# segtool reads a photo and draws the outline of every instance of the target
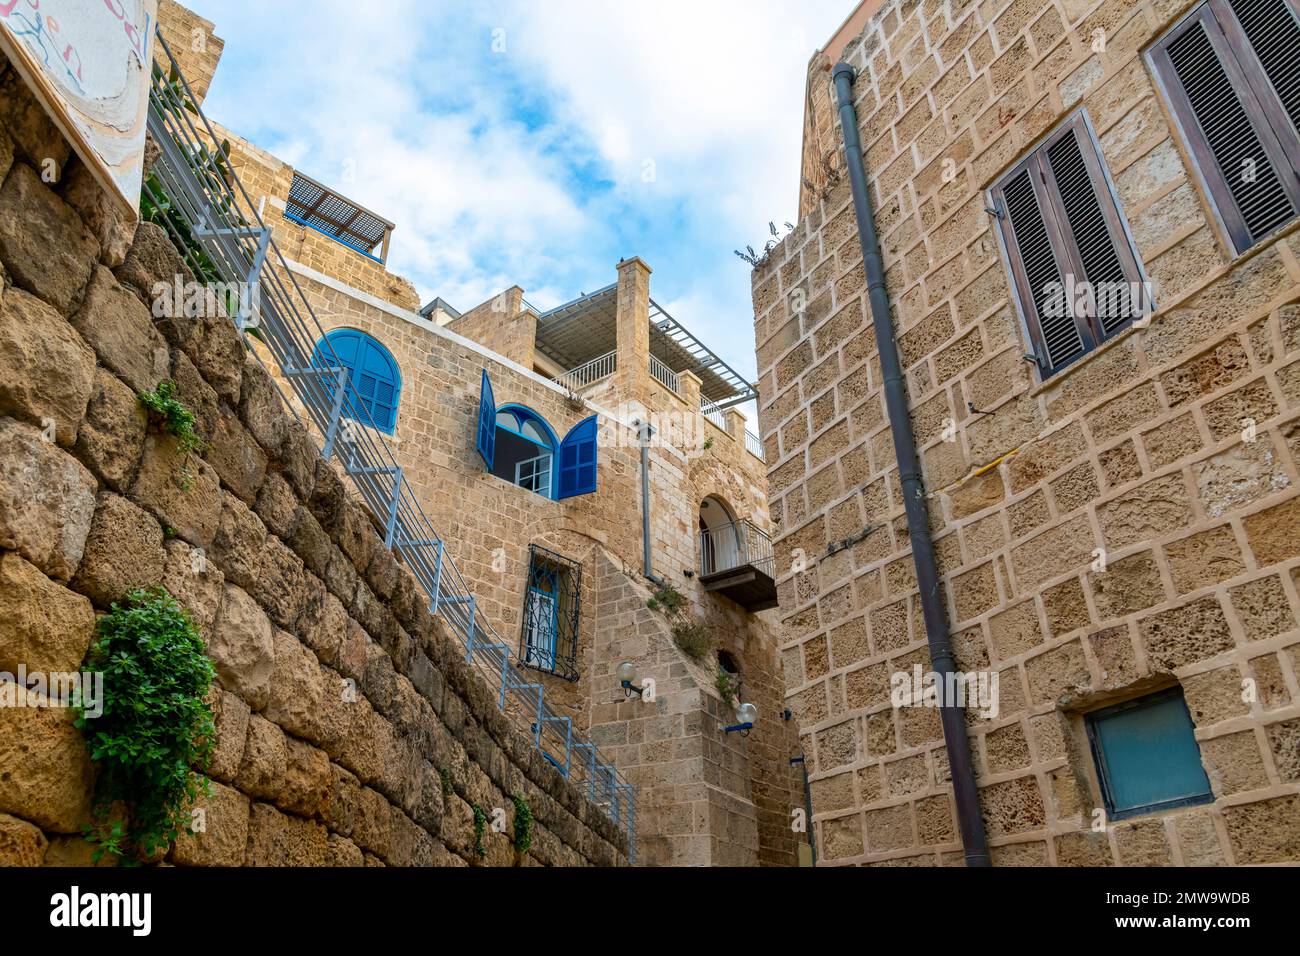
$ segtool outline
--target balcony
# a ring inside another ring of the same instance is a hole
[[[741,520],[700,530],[700,581],[706,591],[721,593],[751,612],[767,610],[778,606],[774,578],[774,553],[770,537],[747,520]]]

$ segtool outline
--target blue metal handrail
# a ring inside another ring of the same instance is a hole
[[[252,286],[251,307],[232,317],[241,330],[255,329],[323,442],[322,457],[339,460],[352,485],[384,531],[385,544],[412,573],[429,601],[429,610],[448,626],[493,692],[503,713],[515,728],[531,737],[535,746],[628,836],[628,862],[635,863],[635,792],[598,748],[575,731],[571,719],[551,709],[539,684],[533,683],[516,663],[509,645],[481,611],[443,541],[422,509],[391,450],[360,403],[346,403],[350,373],[334,352],[315,314],[241,182],[214,146],[221,141],[200,108],[160,30],[157,40],[171,74],[155,69],[147,128],[161,151],[151,171],[162,191],[145,182],[152,201],[169,209],[163,224],[197,276]],[[180,219],[190,236],[185,236],[172,217]]]

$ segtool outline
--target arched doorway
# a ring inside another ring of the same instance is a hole
[[[725,503],[715,496],[708,496],[701,503],[699,511],[700,572],[703,577],[735,567],[741,563],[739,541],[734,517]]]

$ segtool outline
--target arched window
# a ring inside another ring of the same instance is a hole
[[[387,349],[371,336],[357,330],[339,329],[328,333],[316,348],[312,364],[318,367],[333,367],[334,359],[324,347],[326,341],[339,361],[348,368],[350,381],[349,400],[344,407],[345,415],[366,424],[370,424],[391,435],[395,426],[401,386],[401,378],[397,363]],[[332,394],[333,381],[327,387]]]
[[[556,449],[559,443],[549,425],[535,411],[519,405],[504,405],[497,409],[495,419],[496,429],[494,458],[492,472],[496,476],[547,498],[554,498],[556,489],[554,461]]]
[[[598,450],[599,426],[597,416],[592,415],[573,426],[561,442],[544,418],[525,406],[509,404],[498,407],[487,370],[483,368],[475,431],[475,448],[491,474],[548,498],[559,500],[595,493],[598,486]]]

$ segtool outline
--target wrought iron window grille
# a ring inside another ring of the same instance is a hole
[[[535,544],[530,546],[530,560],[523,608],[518,658],[524,667],[553,674],[571,682],[579,680],[577,657],[581,602],[581,566],[576,561]]]

